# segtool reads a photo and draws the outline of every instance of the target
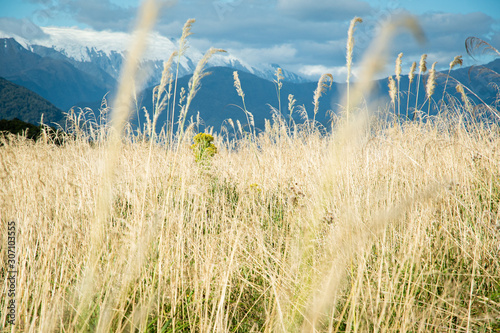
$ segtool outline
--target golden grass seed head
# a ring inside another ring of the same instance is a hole
[[[427,58],[427,54],[423,54],[421,57],[419,67],[419,73],[425,73],[427,70],[426,60]]]
[[[296,99],[295,99],[293,94],[289,94],[288,97],[288,109],[291,114],[294,108],[295,102],[296,104]]]
[[[282,74],[282,69],[278,67],[275,73],[276,79],[274,81],[277,85],[279,90],[280,89],[282,88],[282,81],[284,78]]]
[[[245,95],[242,89],[241,84],[238,73],[239,72],[235,71],[233,73],[234,85],[235,89],[236,88],[238,95],[239,96],[242,98],[244,98]]]
[[[426,88],[426,93],[428,98],[429,98],[433,95],[436,84],[436,72],[435,67],[437,62],[434,62],[431,67],[431,69],[429,72],[429,77],[427,81]]]
[[[470,107],[470,103],[468,98],[465,92],[464,87],[462,84],[457,84],[456,89],[456,90],[459,94],[460,92],[461,98],[463,102],[466,106],[467,109],[471,108]]]
[[[357,23],[361,23],[364,21],[359,17],[355,17],[351,20],[348,32],[347,44],[347,48],[346,61],[348,73],[347,76],[347,82],[349,82],[350,75],[352,63],[352,55],[355,42],[354,39],[354,35],[355,27]]]
[[[449,67],[451,71],[455,66],[459,65],[460,66],[464,65],[463,64],[463,60],[461,55],[457,56],[456,55],[454,59],[451,63],[450,61],[450,67]]]
[[[319,99],[324,92],[325,92],[327,88],[331,88],[331,87],[333,83],[333,78],[332,74],[330,74],[326,73],[321,76],[318,82],[317,88],[315,89],[314,94],[313,100],[314,108],[314,113],[315,115],[318,111],[319,107]],[[329,80],[329,85],[328,83]]]
[[[238,130],[242,136],[243,134],[243,129],[240,121],[238,119],[236,120],[237,124]]]
[[[246,113],[249,119],[249,122],[251,126],[255,126],[254,117],[252,113],[248,111],[246,111]]]
[[[192,35],[191,29],[196,20],[194,19],[188,19],[185,23],[182,30],[182,34],[180,39],[179,41],[180,47],[179,49],[180,51],[178,55],[179,57],[185,54],[187,47],[186,41],[188,36]]]
[[[394,80],[392,76],[389,76],[388,81],[389,93],[391,100],[391,101],[394,105],[395,102],[397,91],[396,85]]]
[[[399,83],[400,79],[400,76],[402,72],[402,58],[403,54],[401,51],[398,56],[396,60],[395,73],[396,75],[396,79]]]
[[[235,127],[234,122],[232,118],[228,118],[227,121],[229,124],[233,129],[234,131]]]
[[[410,83],[413,81],[415,74],[417,63],[415,62],[413,62],[409,72],[409,79]]]
[[[222,49],[212,48],[207,51],[203,57],[198,63],[194,72],[188,84],[189,89],[188,102],[193,98],[199,88],[200,80],[204,77],[211,73],[205,73],[204,70],[205,65],[207,64],[209,60],[215,53],[226,52],[226,51]]]
[[[160,83],[160,91],[162,91],[165,87],[170,78],[171,74],[170,73],[170,69],[173,62],[174,57],[177,56],[177,51],[172,52],[172,53],[167,61],[163,63],[164,66]]]

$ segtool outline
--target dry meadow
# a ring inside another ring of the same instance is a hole
[[[410,120],[395,115],[399,89],[389,106],[382,108],[360,103],[367,85],[351,83],[343,109],[326,129],[307,118],[299,125],[285,116],[297,108],[292,104],[278,108],[262,132],[252,127],[252,113],[244,107],[244,91],[235,74],[235,88],[242,98],[242,108],[248,118],[247,127],[229,122],[225,131],[207,133],[194,141],[196,124],[184,123],[190,102],[190,90],[175,114],[175,67],[167,62],[150,123],[138,130],[132,130],[124,117],[101,122],[90,120],[83,114],[68,114],[67,134],[59,142],[48,136],[35,142],[22,137],[5,137],[0,148],[0,265],[3,295],[7,295],[7,224],[13,220],[16,225],[16,326],[8,325],[8,296],[0,298],[0,326],[6,332],[299,332],[498,332],[500,328],[500,137],[496,107],[450,97],[433,104],[441,110],[439,116]],[[154,133],[155,112],[172,112],[170,119],[179,119],[176,134],[168,124],[160,134]],[[317,104],[330,79],[323,77],[312,102]],[[204,74],[202,63],[190,86],[194,94]],[[118,98],[114,113],[128,106]],[[373,75],[374,65],[367,60],[366,75]],[[183,36],[188,37],[191,23],[187,23]],[[120,91],[127,97],[126,81]],[[277,89],[283,83],[277,73]],[[211,49],[206,57],[221,50]]]

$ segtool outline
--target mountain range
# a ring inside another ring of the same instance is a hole
[[[132,37],[128,33],[100,32],[70,28],[41,27],[44,33],[30,40],[0,31],[0,44],[0,76],[13,83],[27,88],[44,98],[56,107],[65,111],[75,106],[92,108],[97,111],[104,95],[110,100],[119,80],[120,70]],[[295,73],[283,70],[283,85],[279,104],[274,81],[278,64],[268,64],[255,68],[229,54],[214,55],[208,64],[210,75],[202,79],[202,85],[191,105],[188,117],[199,115],[207,126],[220,127],[224,119],[231,118],[246,124],[246,117],[241,108],[242,102],[233,85],[233,71],[238,71],[245,96],[246,108],[253,113],[257,127],[263,128],[265,118],[271,118],[271,106],[278,109],[281,102],[282,114],[287,114],[288,95],[293,94],[297,105],[303,105],[312,119],[313,93],[317,86],[317,82],[309,82]],[[145,121],[142,106],[152,113],[151,97],[152,87],[160,82],[164,62],[177,47],[175,40],[154,34],[140,66],[140,72],[144,77],[141,83],[141,99],[137,106],[135,123]],[[451,71],[446,93],[460,99],[455,90],[456,82],[461,82],[478,96],[470,95],[474,100],[490,103],[496,100],[497,91],[493,83],[500,83],[498,76],[479,75],[473,68],[461,68]],[[334,83],[320,100],[320,109],[315,119],[326,123],[328,110],[337,111],[346,84]],[[179,80],[177,93],[182,86],[187,90],[189,79],[203,53],[190,46],[179,62]],[[388,99],[388,79],[375,81],[376,88],[373,96],[366,99]],[[439,73],[434,101],[441,100],[447,73]],[[406,106],[407,76],[401,76],[401,104]],[[425,80],[428,76],[423,76],[420,83],[419,106],[425,102]],[[492,71],[500,73],[500,59],[484,66]],[[166,119],[166,113],[160,115],[158,122],[161,126]],[[414,106],[415,98],[412,94],[409,104]],[[1,109],[0,118],[6,117]],[[21,120],[29,121],[19,114]]]
[[[51,103],[32,91],[24,87],[20,86],[0,77],[0,119],[6,119],[10,120],[16,118],[22,119],[24,121],[33,124],[39,124],[43,117],[43,122],[46,124],[58,123],[62,122],[64,117],[63,112]]]
[[[116,86],[127,51],[132,39],[130,34],[115,32],[86,30],[74,28],[40,27],[43,33],[35,38],[27,39],[12,33],[0,32],[0,76],[27,87],[33,90],[63,109],[68,109],[76,103],[96,101],[96,95],[101,97]],[[160,81],[164,63],[178,47],[175,40],[154,33],[149,36],[149,45],[140,64],[140,72],[143,76],[142,86],[146,87],[156,84]],[[207,66],[220,66],[250,73],[265,79],[272,80],[278,64],[265,64],[255,68],[227,53],[213,55]],[[193,73],[198,62],[205,54],[190,45],[179,60],[178,73],[179,77]],[[297,74],[283,70],[283,75],[287,81],[298,83],[308,81]],[[44,79],[52,76],[59,84],[48,83]],[[73,87],[72,91],[64,91],[67,86]]]

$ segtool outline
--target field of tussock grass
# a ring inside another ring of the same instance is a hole
[[[155,113],[143,129],[131,131],[123,115],[101,123],[84,122],[74,114],[68,115],[68,135],[55,142],[50,136],[34,142],[21,136],[3,137],[0,149],[0,266],[2,295],[8,295],[8,221],[16,223],[16,308],[15,327],[8,323],[8,297],[0,298],[0,325],[2,331],[83,332],[368,332],[499,332],[500,328],[500,134],[495,106],[471,105],[469,100],[450,99],[433,105],[442,111],[437,117],[412,120],[395,115],[399,89],[391,105],[382,109],[364,105],[357,100],[367,86],[354,85],[346,98],[345,111],[334,118],[329,129],[318,127],[310,118],[300,125],[286,119],[286,106],[277,106],[273,118],[261,132],[252,127],[252,114],[244,107],[244,93],[235,76],[235,87],[242,98],[242,110],[248,117],[247,128],[233,124],[225,134],[212,131],[196,136],[196,124],[184,124],[191,92],[175,101],[168,91],[176,85],[167,63],[164,81],[158,86],[156,112],[171,112],[171,119],[178,119],[176,135],[168,124],[161,133],[153,133]],[[203,63],[191,86],[195,93],[203,74]],[[127,108],[127,99],[118,99],[112,113]],[[318,101],[329,80],[325,76],[318,85]],[[185,36],[194,22],[187,22]],[[282,83],[277,72],[277,89]],[[170,106],[183,104],[177,111]],[[351,29],[361,21],[354,19]]]

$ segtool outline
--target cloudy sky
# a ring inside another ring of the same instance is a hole
[[[363,17],[364,22],[359,25],[355,33],[356,42],[354,62],[359,61],[382,21],[401,14],[411,14],[417,17],[426,34],[427,42],[421,46],[407,34],[403,34],[392,43],[390,53],[392,62],[400,51],[404,53],[403,64],[407,71],[413,61],[418,61],[422,53],[427,53],[429,62],[438,61],[438,68],[446,69],[455,55],[463,55],[466,64],[491,61],[492,57],[481,57],[475,60],[465,55],[464,40],[470,36],[480,37],[500,49],[500,0],[297,0],[165,0],[170,2],[162,11],[156,30],[166,37],[179,38],[184,23],[189,17],[197,20],[192,30],[194,35],[190,37],[191,44],[203,52],[211,46],[225,49],[252,65],[263,63],[276,63],[287,69],[313,79],[326,72],[332,73],[337,81],[345,79],[345,49],[347,32],[350,20],[355,16]],[[28,20],[39,26],[75,26],[92,30],[130,31],[134,24],[139,0],[0,0],[0,29],[6,29],[8,25],[19,25],[20,19]],[[394,65],[390,62],[385,73],[389,74]]]

